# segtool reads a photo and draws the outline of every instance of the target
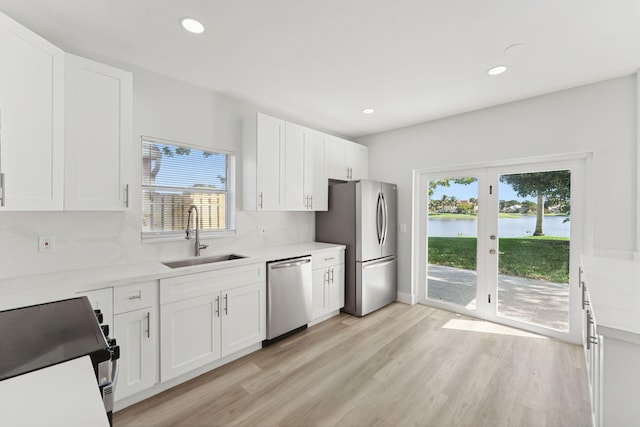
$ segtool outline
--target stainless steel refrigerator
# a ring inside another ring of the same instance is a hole
[[[316,212],[316,241],[341,244],[346,245],[345,262],[345,302],[344,311],[357,316],[363,316],[396,300],[397,296],[397,186],[393,184],[365,180],[329,185],[329,209],[325,212]]]

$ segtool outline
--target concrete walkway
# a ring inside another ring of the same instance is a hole
[[[569,285],[540,280],[498,274],[498,285],[497,305],[499,316],[534,324],[562,331],[568,331]],[[428,298],[461,305],[472,311],[476,308],[476,271],[428,264]]]

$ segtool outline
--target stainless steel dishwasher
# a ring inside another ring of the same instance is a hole
[[[283,260],[267,263],[267,342],[288,333],[304,327],[311,321],[312,311],[312,270],[311,255],[297,258]]]

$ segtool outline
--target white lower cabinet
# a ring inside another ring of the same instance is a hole
[[[161,351],[161,364],[160,375],[163,382],[232,354],[264,340],[266,335],[266,276],[264,263],[224,269],[209,272],[192,274],[161,280]]]
[[[115,400],[119,400],[149,388],[158,382],[158,281],[148,281],[114,288],[114,319],[112,336],[116,339],[120,349],[119,373],[115,391]]]
[[[161,306],[161,376],[162,382],[173,378],[214,361],[220,358],[220,336],[219,295],[209,294]]]
[[[221,348],[222,358],[261,341],[265,338],[266,324],[266,293],[264,284],[258,283],[252,285],[226,290],[221,293],[223,306],[221,321]]]
[[[344,250],[332,250],[313,255],[312,292],[312,320],[318,320],[340,309],[344,306],[344,277],[345,273],[344,264]]]
[[[119,362],[119,372],[114,399],[119,400],[153,386],[157,380],[157,329],[151,325],[157,315],[157,308],[148,308],[116,315],[114,319],[114,335],[121,350],[121,356]]]
[[[637,290],[637,279],[640,274],[640,263],[591,257],[587,257],[588,263],[581,271],[580,283],[582,287],[583,325],[583,341],[592,410],[593,423],[594,427],[630,427],[639,425],[640,415],[640,363],[640,334],[638,308],[640,294]]]

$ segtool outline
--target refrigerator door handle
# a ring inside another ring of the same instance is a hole
[[[363,265],[362,270],[376,267],[380,267],[385,265],[390,264],[396,261],[396,256],[393,256],[392,259],[383,259],[383,260],[371,263],[367,263],[367,265]]]
[[[386,199],[384,197],[384,193],[381,193],[382,206],[383,220],[383,224],[382,231],[383,229],[381,245],[385,245],[387,236],[388,230],[388,215]]]
[[[382,217],[383,213],[382,204],[382,196],[380,192],[378,195],[376,211],[376,225],[377,237],[379,245],[383,244],[382,243],[382,234],[383,230]]]

